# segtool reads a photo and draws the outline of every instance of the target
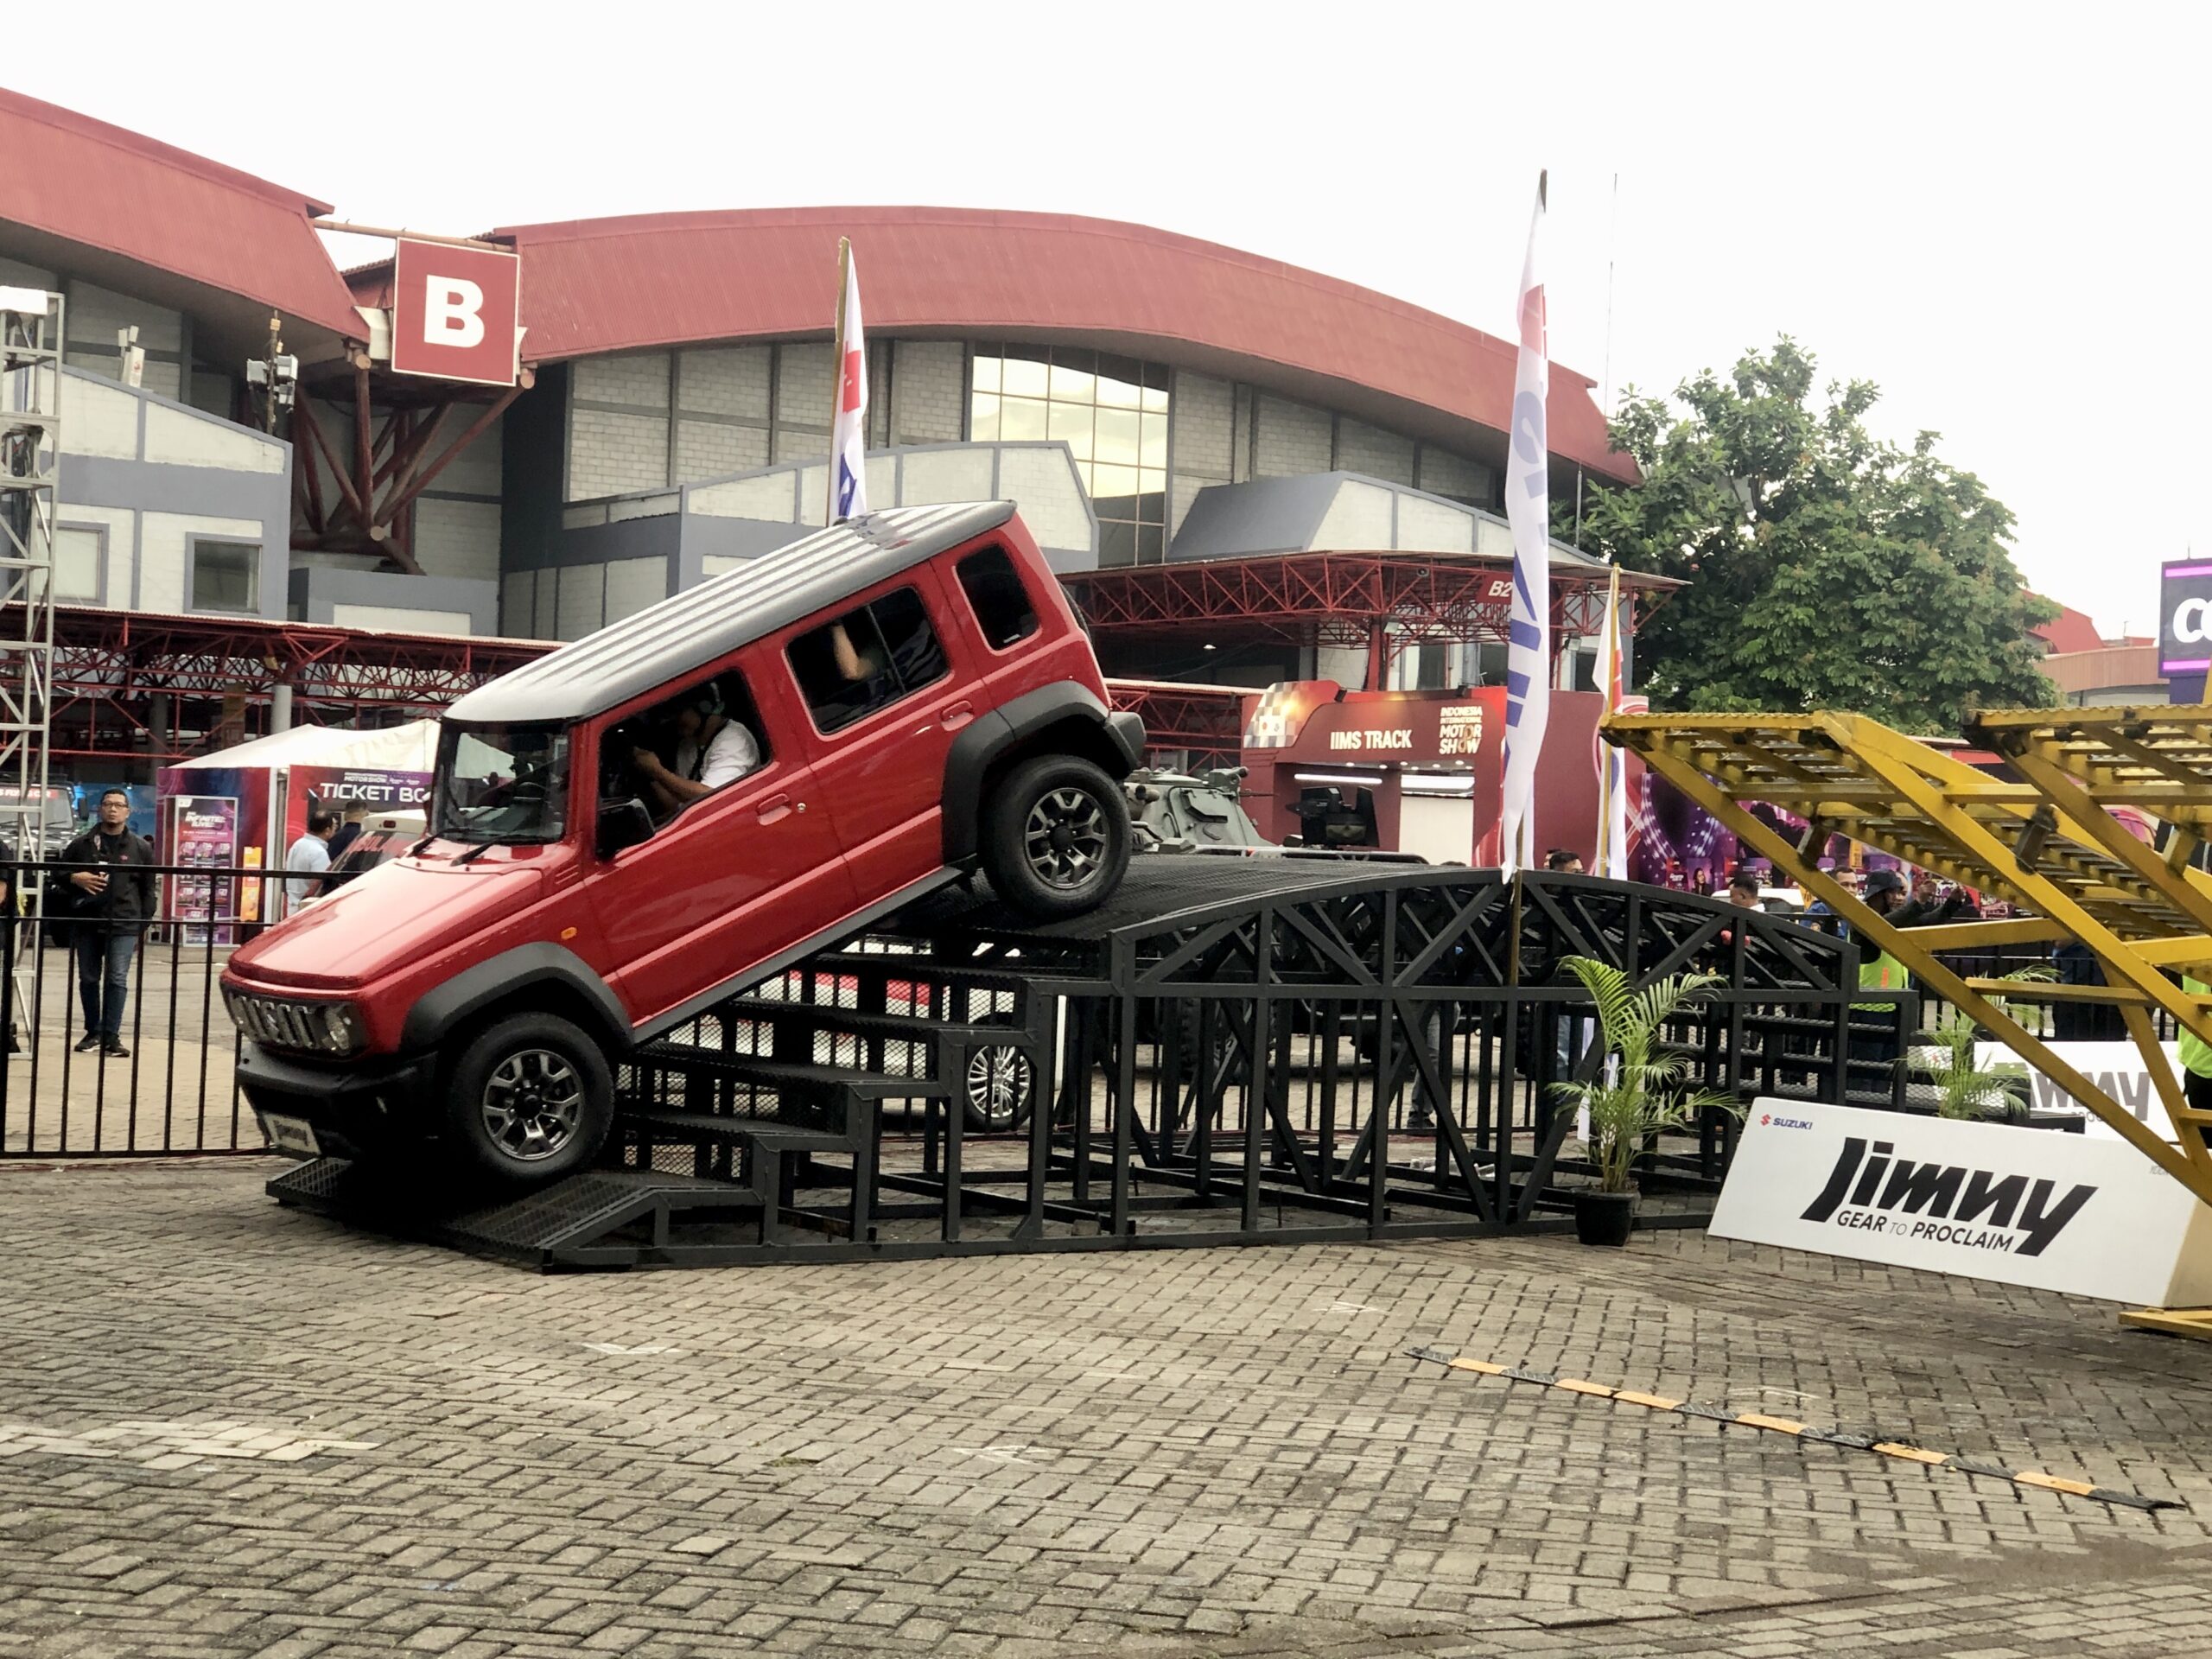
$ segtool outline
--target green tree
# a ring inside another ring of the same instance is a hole
[[[1614,423],[1614,442],[1636,457],[1645,480],[1638,488],[1601,489],[1583,517],[1583,545],[1632,568],[1688,581],[1639,631],[1637,677],[1656,708],[1711,712],[1831,709],[1866,713],[1907,731],[1951,732],[1976,708],[2044,706],[2055,701],[2028,631],[2058,610],[2026,590],[2006,549],[2013,517],[1974,477],[1936,458],[1936,433],[1923,431],[1909,452],[1871,436],[1863,422],[1879,393],[1872,383],[1831,384],[1815,399],[1816,360],[1785,335],[1769,353],[1748,353],[1726,380],[1707,371],[1677,389],[1681,416],[1664,400],[1627,392]]]

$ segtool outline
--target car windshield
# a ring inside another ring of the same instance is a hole
[[[564,830],[569,788],[569,733],[563,728],[520,726],[461,727],[448,721],[441,728],[430,828],[437,837],[469,842],[549,842],[560,840]]]

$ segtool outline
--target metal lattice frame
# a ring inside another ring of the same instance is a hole
[[[2212,1203],[2211,1114],[2190,1110],[2154,1027],[2153,1009],[2170,1014],[2182,1028],[2212,1041],[2212,996],[2183,990],[2169,969],[2204,975],[2212,961],[2212,880],[2189,862],[2212,818],[2212,707],[2001,712],[1980,716],[1967,734],[2005,755],[2023,781],[2003,781],[1863,716],[1820,713],[1795,716],[1613,715],[1602,728],[1841,915],[1848,923],[2071,1095],[2201,1199]],[[2012,1019],[1998,1001],[2092,1000],[2116,1004],[2181,1141],[2172,1147]],[[1834,831],[2035,912],[2019,919],[1901,929],[1891,926],[1817,866],[1817,854]],[[1937,958],[1936,951],[2071,939],[2090,949],[2104,969],[2105,986],[2033,985],[1963,976]],[[2133,807],[2175,826],[2163,851],[2137,836],[2110,809]],[[1749,802],[1768,803],[1807,820],[1809,830],[1796,842],[1745,808]]]
[[[43,844],[54,645],[53,559],[61,437],[60,416],[64,315],[62,296],[34,289],[0,288],[0,830],[23,857],[35,857]]]
[[[1062,580],[1095,630],[1108,638],[1181,633],[1198,622],[1245,627],[1301,645],[1366,647],[1385,629],[1391,651],[1417,643],[1505,641],[1511,603],[1510,573],[1505,563],[1478,557],[1389,551],[1311,553],[1176,563],[1067,575]],[[1600,632],[1608,591],[1604,570],[1585,575],[1554,568],[1554,639]],[[1639,616],[1648,614],[1679,583],[1630,574],[1622,582]]]

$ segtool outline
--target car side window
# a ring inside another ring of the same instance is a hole
[[[950,666],[918,589],[907,587],[888,594],[793,640],[787,652],[792,671],[818,730],[826,734],[836,732],[947,676]]]
[[[976,552],[960,561],[955,569],[958,582],[989,648],[1001,652],[1039,632],[1039,615],[1013,559],[1003,548],[993,547]]]
[[[764,767],[771,758],[767,732],[741,671],[734,668],[684,685],[658,704],[611,728],[601,741],[600,790],[603,812],[633,800],[643,803],[657,827],[667,823],[689,805]]]

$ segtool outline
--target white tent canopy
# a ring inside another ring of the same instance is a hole
[[[434,768],[438,721],[427,719],[400,726],[369,730],[302,726],[257,739],[218,753],[178,762],[179,768],[276,768],[297,766],[315,766],[429,773]]]

